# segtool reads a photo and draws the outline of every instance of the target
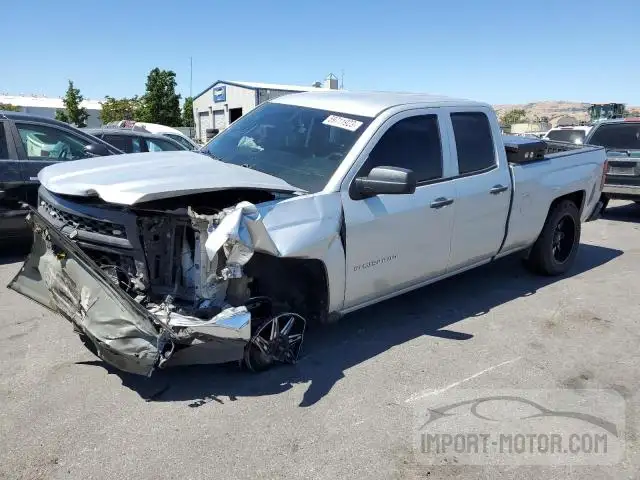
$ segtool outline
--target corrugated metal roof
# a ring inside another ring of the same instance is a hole
[[[277,84],[257,82],[234,81],[218,80],[193,97],[196,99],[200,97],[212,88],[219,84],[229,85],[242,87],[250,89],[261,89],[280,90],[298,92],[304,92],[325,90],[329,90],[321,87],[306,86],[283,84]]]
[[[34,96],[22,96],[0,95],[0,103],[23,107],[31,107],[50,108],[63,109],[64,107],[62,98],[58,98]],[[91,100],[84,100],[81,104],[82,107],[93,110],[102,110],[102,105],[99,101]]]
[[[320,87],[306,86],[295,85],[285,84],[278,84],[255,82],[234,81],[222,82],[234,85],[244,86],[248,88],[257,89],[283,90],[288,91],[297,91],[301,92],[306,91],[315,91],[321,89]]]

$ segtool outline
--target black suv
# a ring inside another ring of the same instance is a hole
[[[84,128],[83,131],[103,140],[127,153],[136,153],[160,151],[166,151],[189,150],[188,148],[174,140],[164,136],[136,130],[105,127],[107,128]]]
[[[125,153],[103,141],[65,123],[51,119],[23,113],[0,111],[0,241],[30,235],[24,220],[29,205],[36,206],[39,183],[37,176],[41,169],[54,163],[91,157]]]

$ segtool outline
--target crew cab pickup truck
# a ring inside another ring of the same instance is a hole
[[[605,199],[605,207],[609,199],[632,200],[640,204],[640,118],[628,118],[599,121],[593,128],[585,139],[585,143],[605,147],[608,159],[608,167],[603,190]]]
[[[64,163],[42,169],[38,210],[31,213],[34,236],[33,250],[9,287],[69,319],[89,347],[105,361],[122,370],[148,376],[157,367],[190,363],[242,362],[251,370],[262,370],[275,363],[296,361],[308,321],[330,321],[353,311],[519,251],[533,270],[546,275],[559,275],[571,268],[578,250],[582,223],[598,216],[606,153],[601,147],[545,143],[539,139],[503,138],[494,110],[487,104],[416,94],[305,92],[280,97],[255,108],[213,139],[201,152],[142,153]]]
[[[36,206],[39,183],[36,175],[43,167],[56,163],[101,155],[122,154],[120,150],[65,123],[44,117],[21,113],[0,111],[0,241],[30,236],[30,231],[25,223],[24,218],[28,212],[27,205]]]

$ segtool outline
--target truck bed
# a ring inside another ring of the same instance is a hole
[[[580,145],[563,142],[545,141],[544,155],[533,160],[519,163],[511,162],[509,164],[513,185],[511,214],[507,226],[508,230],[503,248],[500,255],[504,255],[532,244],[539,235],[552,201],[560,196],[574,192],[581,192],[581,220],[585,222],[600,198],[600,183],[602,176],[604,148],[588,145]],[[508,136],[505,140],[505,145],[510,141]]]
[[[503,139],[510,163],[517,164],[528,163],[542,161],[588,151],[595,149],[601,149],[602,147],[564,142],[517,136],[504,135]],[[535,155],[527,159],[515,160],[513,154],[510,159],[509,153],[513,151],[519,147],[524,150],[536,151],[541,153],[541,155]]]

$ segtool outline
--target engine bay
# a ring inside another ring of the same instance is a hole
[[[160,368],[172,357],[186,356],[182,352],[200,350],[199,360],[187,359],[183,363],[219,363],[230,359],[241,360],[252,370],[261,370],[276,362],[294,362],[299,354],[306,325],[306,315],[318,316],[326,307],[326,301],[312,296],[317,274],[307,260],[280,258],[261,221],[261,214],[255,204],[276,203],[291,196],[257,190],[213,192],[168,199],[121,210],[128,215],[134,215],[137,238],[130,244],[140,246],[141,251],[111,248],[97,242],[77,242],[79,246],[113,285],[152,315],[159,331],[164,329],[170,333],[170,347],[164,348]],[[210,350],[193,348],[212,345],[220,350],[220,340],[231,342],[232,347],[229,354],[212,354]],[[114,209],[97,201],[91,208]],[[48,287],[51,292],[59,288],[50,281]],[[73,240],[79,233],[73,231],[66,235]],[[262,248],[255,249],[255,239],[259,239]],[[309,300],[317,302],[314,308],[309,309]],[[54,257],[60,254],[50,246]]]

